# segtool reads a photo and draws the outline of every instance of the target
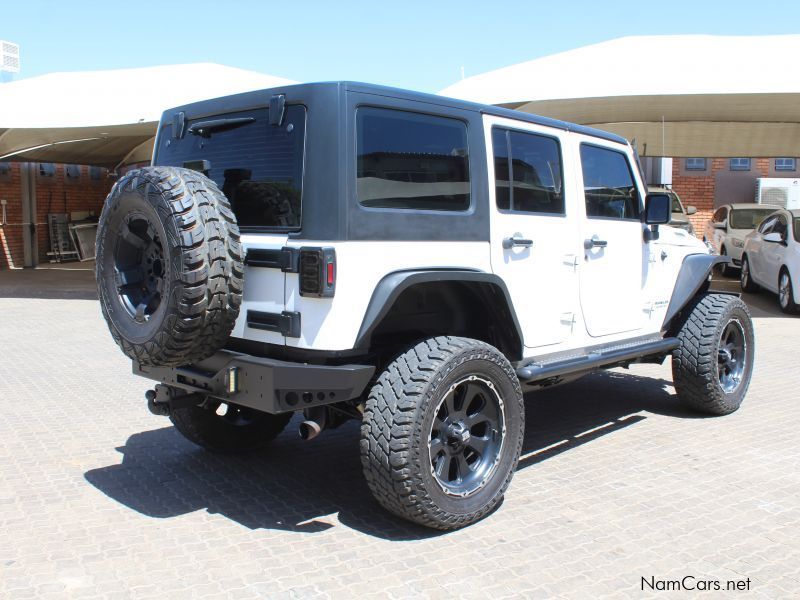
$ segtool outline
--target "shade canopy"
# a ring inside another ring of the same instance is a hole
[[[56,73],[0,85],[0,160],[23,160],[97,165],[113,168],[119,165],[150,160],[157,124],[164,109],[200,100],[295,83],[287,79],[215,64],[187,64],[107,71]]]
[[[683,157],[743,157],[800,156],[800,80],[793,71],[794,57],[800,56],[800,35],[762,36],[639,36],[622,38],[572,50],[470,77],[440,91],[441,95],[506,107],[604,129],[636,141],[643,155]]]

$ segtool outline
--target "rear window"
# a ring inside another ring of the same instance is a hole
[[[173,138],[172,125],[164,126],[156,156],[156,165],[198,167],[201,161],[207,161],[208,175],[222,190],[230,201],[240,227],[244,230],[295,230],[300,228],[306,111],[304,106],[286,106],[284,121],[281,126],[270,126],[267,108],[211,116],[187,121],[183,139]],[[198,126],[210,123],[206,129]]]
[[[377,208],[461,211],[468,209],[470,204],[470,186],[466,123],[455,119],[389,109],[359,108],[357,112],[357,198],[363,206]]]
[[[733,229],[754,229],[760,224],[762,220],[775,211],[774,207],[769,209],[731,209],[729,216],[729,227]]]

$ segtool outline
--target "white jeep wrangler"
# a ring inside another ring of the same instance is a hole
[[[753,368],[754,336],[748,309],[736,295],[708,292],[712,265],[727,259],[709,255],[705,246],[684,231],[658,225],[670,221],[671,201],[661,193],[647,196],[635,153],[625,140],[609,133],[504,109],[363,84],[327,83],[292,86],[196,103],[164,112],[151,165],[121,177],[107,199],[98,232],[97,278],[102,310],[114,338],[133,363],[134,372],[159,383],[145,395],[153,413],[168,415],[181,434],[207,449],[225,452],[250,450],[267,444],[283,430],[295,412],[304,412],[298,433],[306,440],[349,419],[361,420],[361,455],[366,480],[379,503],[402,517],[442,530],[460,527],[480,519],[498,505],[515,471],[524,436],[524,392],[569,381],[594,370],[671,359],[678,398],[691,407],[714,415],[735,412],[746,393]]]

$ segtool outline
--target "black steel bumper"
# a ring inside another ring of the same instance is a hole
[[[223,350],[208,359],[187,367],[159,367],[145,366],[133,361],[133,373],[191,393],[200,393],[220,400],[274,414],[358,398],[363,392],[373,375],[375,368],[370,365],[345,365],[333,366],[281,361],[275,359],[258,357]]]

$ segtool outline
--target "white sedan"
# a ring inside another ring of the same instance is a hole
[[[752,292],[761,287],[778,294],[778,298],[781,309],[787,313],[797,312],[800,307],[800,210],[791,210],[781,209],[769,215],[758,228],[745,238],[740,279],[742,289],[747,292]]]
[[[721,271],[723,275],[730,275],[733,269],[741,266],[741,259],[745,236],[755,229],[766,216],[781,208],[780,206],[750,203],[736,203],[721,206],[707,223],[704,230],[703,239],[715,254],[731,256],[731,263],[721,264]]]

